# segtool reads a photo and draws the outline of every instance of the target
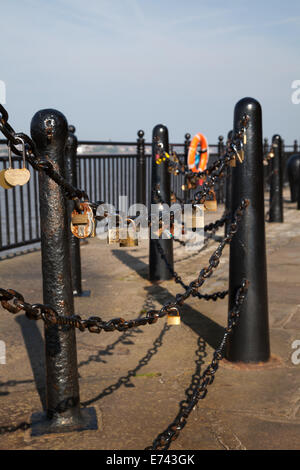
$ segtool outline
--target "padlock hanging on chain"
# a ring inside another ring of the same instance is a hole
[[[118,217],[118,222],[117,222],[115,227],[110,227],[108,228],[107,243],[110,244],[119,244],[120,240],[119,232],[120,228],[120,220],[122,219],[120,215],[119,214],[115,214],[116,217]]]
[[[212,191],[209,191],[208,196],[206,196],[206,198],[204,202],[204,209],[208,211],[217,211],[217,203],[216,196],[214,190],[210,190]]]
[[[138,239],[137,234],[136,225],[133,219],[128,218],[125,223],[129,222],[129,226],[131,223],[133,227],[133,233],[132,235],[132,231],[128,225],[125,227],[121,227],[119,230],[119,246],[122,247],[131,247],[138,246]]]
[[[177,307],[173,307],[168,311],[167,324],[170,325],[180,325],[181,321],[181,320],[178,308]],[[170,312],[175,312],[175,314],[174,314]]]
[[[95,236],[95,221],[93,211],[91,207],[88,202],[80,202],[80,206],[82,213],[74,209],[71,215],[71,226],[70,224],[72,234],[77,238],[82,239]]]
[[[30,177],[30,171],[26,167],[26,157],[25,144],[24,140],[20,137],[16,136],[16,140],[20,141],[22,145],[22,156],[23,168],[13,168],[12,163],[12,153],[11,149],[10,142],[8,143],[8,147],[9,169],[2,170],[0,178],[0,185],[6,189],[10,189],[16,186],[23,186],[29,181]]]

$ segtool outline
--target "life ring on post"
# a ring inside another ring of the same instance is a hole
[[[207,140],[205,136],[201,133],[197,133],[193,138],[189,147],[188,158],[188,168],[194,172],[201,172],[205,170],[207,165],[209,154],[209,149]],[[197,153],[198,146],[200,146],[200,151]]]

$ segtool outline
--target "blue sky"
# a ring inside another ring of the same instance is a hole
[[[168,126],[171,141],[182,141],[185,132],[205,134],[210,143],[215,143],[219,134],[225,135],[232,126],[234,104],[243,96],[252,96],[260,101],[263,107],[264,135],[269,138],[275,133],[280,133],[287,143],[300,136],[300,105],[291,103],[292,82],[300,78],[300,0],[263,0],[259,1],[229,0],[225,1],[213,0],[87,0],[1,0],[1,51],[0,80],[5,81],[7,90],[6,103],[12,125],[18,130],[28,132],[31,118],[38,109],[53,107],[63,112],[70,123],[76,125],[78,138],[103,140],[112,139],[135,140],[137,129],[145,129],[146,139],[150,139],[153,126],[160,122]]]

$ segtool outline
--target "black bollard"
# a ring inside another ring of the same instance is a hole
[[[59,327],[55,325],[45,323],[46,382],[46,396],[47,402],[46,419],[42,420],[39,413],[32,416],[33,435],[54,432],[63,432],[81,429],[93,429],[97,428],[93,409],[80,409],[75,329],[69,326]],[[71,278],[70,251],[69,242],[69,228],[66,202],[62,189],[40,169],[39,176],[42,270],[43,278],[43,299],[44,303],[55,309],[58,314],[69,316],[74,314],[74,309]],[[58,173],[64,175],[64,154],[68,131],[68,126],[65,116],[58,111],[51,109],[47,109],[36,112],[31,123],[31,134],[36,146],[39,157],[51,162]]]
[[[169,152],[168,130],[166,126],[159,124],[153,128],[152,158],[152,181],[151,186],[152,190],[151,199],[151,204],[155,204],[164,203],[170,205],[170,198],[171,194],[170,187],[170,174],[167,168],[167,162],[163,161],[158,165],[156,162],[156,155],[159,151],[159,143],[163,143],[163,149],[165,152]],[[173,269],[173,239],[153,239],[150,237],[149,264],[149,277],[151,281],[168,280],[172,278],[172,275],[168,267],[159,250],[159,246],[161,247],[169,266]]]
[[[282,152],[281,137],[278,135],[274,135],[272,139],[272,145],[274,156],[271,160],[271,173],[270,190],[269,213],[269,222],[283,222],[283,197],[282,193],[283,189],[282,161]]]
[[[188,133],[185,134],[184,149],[184,163],[188,168],[188,157],[190,142],[191,135]],[[187,180],[185,176],[184,179],[184,201],[185,203],[189,200],[190,196],[190,192],[187,188]]]
[[[240,128],[240,122],[245,113],[250,118],[248,127],[246,132],[247,140],[245,147],[245,159],[242,165],[238,161],[236,167],[232,169],[232,214],[236,210],[243,198],[249,199],[250,203],[242,218],[238,229],[232,240],[230,247],[229,290],[229,312],[233,307],[237,289],[245,278],[250,282],[248,292],[242,307],[239,321],[231,336],[227,350],[227,358],[231,361],[239,361],[247,363],[254,363],[268,361],[270,354],[268,316],[267,279],[265,235],[263,164],[262,129],[261,105],[254,98],[244,98],[236,104],[234,114],[234,133]]]
[[[227,216],[228,214],[228,218],[225,223],[225,229],[224,231],[226,236],[229,230],[232,215],[231,212],[231,207],[232,185],[232,168],[228,165],[226,169],[225,190],[225,212]],[[233,131],[232,130],[228,132],[227,139],[227,143],[232,139],[232,135]]]
[[[136,203],[146,205],[146,168],[145,147],[144,130],[139,130],[137,134],[138,135],[137,144],[137,149],[136,172]]]
[[[291,155],[287,161],[287,171],[290,187],[291,198],[291,202],[296,202],[298,199],[298,189],[300,182],[300,154],[293,154],[295,155]]]
[[[87,297],[91,295],[89,290],[82,291],[81,269],[80,246],[80,240],[72,234],[69,229],[70,245],[71,261],[72,283],[73,296]],[[68,182],[77,188],[77,172],[76,161],[78,141],[75,135],[75,127],[70,125],[69,128],[69,132],[65,152],[65,177]],[[74,208],[74,204],[72,201],[68,201],[68,222],[70,225],[71,218],[71,214]]]

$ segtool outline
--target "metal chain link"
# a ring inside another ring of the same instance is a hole
[[[34,141],[27,135],[23,133],[16,133],[15,131],[8,122],[9,117],[5,108],[0,103],[0,130],[7,139],[10,144],[12,151],[17,155],[22,155],[22,152],[15,147],[20,144],[20,140],[24,141],[26,159],[34,169],[42,171],[59,185],[68,199],[73,200],[80,210],[80,200],[89,201],[89,198],[85,191],[82,190],[75,187],[71,184],[58,173],[51,162],[39,156]],[[99,205],[103,203],[102,201],[93,202],[88,202],[93,209],[95,211]]]
[[[158,242],[157,246],[158,250],[168,269],[175,282],[179,284],[186,290],[187,290],[189,286],[184,283],[181,276],[178,275],[168,261],[168,260],[164,251],[161,245]],[[197,291],[192,294],[194,297],[198,297],[199,299],[203,299],[207,301],[211,300],[215,301],[219,299],[224,299],[227,294],[228,294],[228,290],[224,290],[226,291],[221,291],[210,294],[204,294],[200,293]]]
[[[146,447],[145,450],[168,450],[171,444],[178,436],[180,432],[184,427],[191,412],[201,399],[206,397],[208,390],[208,386],[212,384],[219,366],[219,362],[223,359],[225,348],[228,342],[229,337],[237,323],[240,316],[241,308],[247,293],[249,283],[247,280],[243,280],[242,284],[237,291],[234,305],[229,314],[228,324],[219,347],[214,351],[212,360],[203,373],[198,381],[197,386],[193,391],[191,396],[186,400],[186,404],[177,416],[175,420],[171,423],[165,431],[160,434],[153,442],[152,446]]]
[[[88,329],[89,332],[99,334],[102,330],[109,332],[117,330],[122,331],[139,326],[156,323],[158,319],[162,318],[168,314],[178,310],[191,295],[197,296],[198,289],[202,286],[206,279],[210,277],[215,269],[219,264],[221,255],[226,244],[230,243],[234,235],[237,231],[239,222],[245,210],[249,204],[249,200],[243,200],[235,213],[234,219],[230,226],[228,233],[221,242],[210,258],[208,267],[202,268],[197,278],[189,284],[183,294],[176,294],[174,302],[168,302],[162,306],[161,310],[149,310],[144,317],[131,320],[126,320],[122,318],[115,318],[108,321],[104,321],[99,317],[93,316],[83,321],[79,315],[66,316],[58,314],[54,309],[49,306],[41,304],[30,304],[25,301],[23,295],[12,289],[6,290],[0,287],[0,299],[2,307],[12,313],[15,314],[23,310],[28,318],[34,320],[38,320],[42,319],[47,325],[68,326],[77,328],[81,331]],[[12,299],[13,303],[9,303]]]

